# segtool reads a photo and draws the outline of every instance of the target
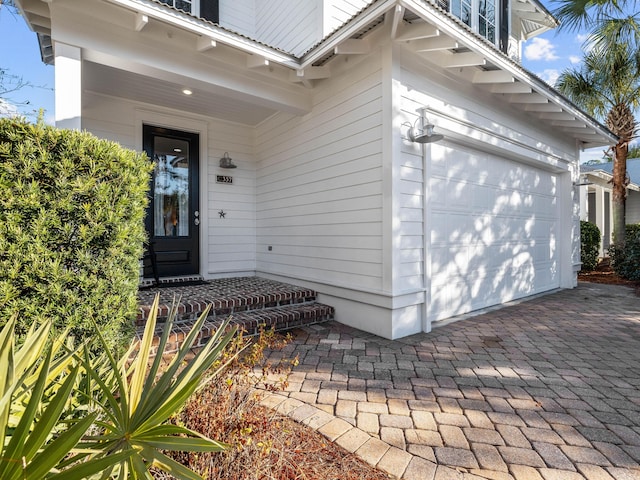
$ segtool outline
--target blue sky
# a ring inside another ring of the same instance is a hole
[[[54,105],[53,87],[54,83],[54,68],[41,63],[39,48],[36,35],[28,29],[24,20],[5,7],[0,9],[0,44],[4,46],[0,51],[0,66],[9,70],[10,74],[19,76],[36,87],[26,87],[9,96],[12,102],[17,103],[29,100],[29,104],[16,107],[20,113],[30,115],[42,107],[45,111],[45,118],[49,123],[53,123]],[[582,49],[586,36],[579,32],[556,32],[552,30],[525,43],[523,47],[523,65],[528,69],[549,83],[553,84],[558,75],[565,69],[578,65],[583,55]],[[600,149],[585,156],[585,160],[594,157],[600,158],[602,150]],[[551,11],[553,4],[548,0],[542,1]]]
[[[54,104],[53,88],[54,84],[54,68],[43,64],[40,57],[40,53],[36,34],[29,30],[25,22],[21,17],[5,7],[0,7],[0,40],[2,47],[0,51],[0,66],[9,70],[9,74],[18,76],[35,86],[23,88],[9,96],[11,101],[16,103],[29,101],[29,105],[17,106],[18,111],[24,114],[31,114],[41,108],[45,109],[45,119],[53,124]]]

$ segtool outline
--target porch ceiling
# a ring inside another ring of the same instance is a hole
[[[83,65],[83,83],[85,91],[92,92],[165,107],[248,125],[256,125],[276,112],[273,109],[251,103],[193,86],[193,82],[186,79],[183,84],[175,83],[91,62],[85,61]],[[186,95],[181,92],[186,86],[192,91],[193,95]]]

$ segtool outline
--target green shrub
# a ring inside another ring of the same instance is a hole
[[[580,221],[581,245],[581,253],[582,271],[591,271],[595,269],[598,263],[601,235],[600,231],[596,224],[585,221]]]
[[[619,247],[615,245],[611,246],[608,251],[610,257],[613,270],[621,277],[630,280],[640,280],[640,224],[626,225],[625,236],[626,239],[623,247]]]
[[[139,265],[145,234],[143,223],[151,164],[145,155],[121,147],[116,143],[98,139],[89,133],[59,129],[41,124],[31,124],[22,119],[0,119],[0,325],[5,324],[12,315],[20,312],[18,331],[23,333],[31,323],[52,319],[57,329],[69,326],[73,335],[82,338],[91,332],[90,319],[94,319],[110,344],[131,339],[123,330],[131,332],[136,310]]]

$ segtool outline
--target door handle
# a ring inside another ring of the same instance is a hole
[[[194,211],[194,225],[198,226],[200,223],[199,215],[200,215],[198,210]]]

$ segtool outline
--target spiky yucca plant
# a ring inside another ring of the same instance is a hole
[[[48,340],[52,326],[51,322],[29,329],[20,347],[15,346],[16,316],[0,330],[0,479],[5,480],[78,480],[86,478],[153,479],[149,471],[153,467],[167,472],[177,479],[198,480],[200,476],[161,453],[166,450],[216,452],[226,448],[224,444],[204,437],[186,428],[169,424],[168,420],[201,384],[204,377],[214,376],[223,366],[219,356],[236,333],[224,323],[198,352],[192,355],[192,348],[208,312],[203,313],[185,339],[178,352],[163,367],[163,352],[169,337],[174,309],[157,347],[160,353],[153,358],[152,351],[159,298],[156,298],[142,341],[118,360],[107,349],[107,342],[96,328],[94,340],[104,353],[99,357],[94,357],[95,346],[90,342],[77,349],[69,348],[63,334],[54,343]]]

